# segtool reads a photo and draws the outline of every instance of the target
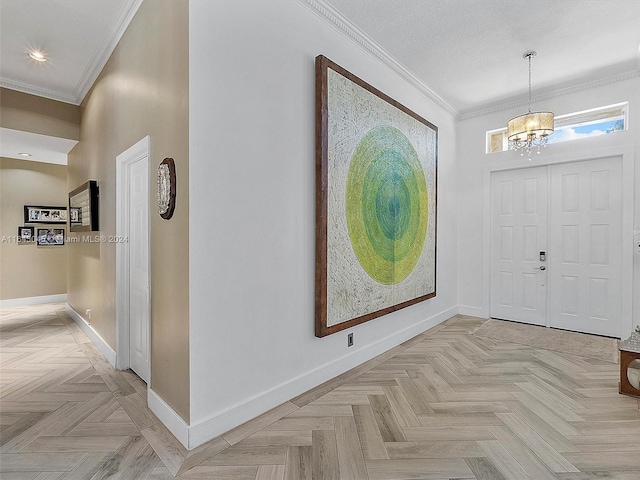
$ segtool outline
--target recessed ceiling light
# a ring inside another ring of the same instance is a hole
[[[29,157],[33,156],[29,153],[23,152],[19,153],[18,154],[18,155],[26,157]]]
[[[33,50],[28,53],[29,57],[36,61],[41,62],[46,62],[49,60],[48,59],[45,55],[45,54],[40,51],[36,50]]]

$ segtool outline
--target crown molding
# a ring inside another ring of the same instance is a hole
[[[532,102],[542,101],[583,91],[624,81],[638,77],[640,77],[640,69],[634,71],[581,84],[553,90],[532,97]],[[465,120],[503,111],[522,106],[528,106],[528,98],[522,98],[509,101],[491,106],[465,112],[459,115],[459,120]]]
[[[59,92],[4,78],[0,78],[0,86],[9,89],[75,105],[80,105],[86,95],[98,77],[123,35],[144,0],[136,0],[129,2],[122,2],[119,10],[103,36],[100,43],[87,67],[80,78],[72,94],[68,95]]]
[[[58,101],[75,105],[79,105],[79,103],[75,97],[71,95],[65,95],[58,92],[11,80],[0,78],[0,87],[46,98]]]
[[[135,0],[132,2],[122,2],[120,8],[109,27],[103,36],[99,45],[90,62],[80,78],[74,90],[73,94],[77,104],[80,104],[96,80],[112,54],[127,28],[144,0]]]
[[[297,0],[303,5],[307,7],[319,17],[335,28],[360,47],[392,70],[399,76],[413,86],[426,97],[456,117],[459,117],[459,112],[448,103],[444,98],[439,95],[430,87],[422,81],[358,27],[327,2],[323,0]]]

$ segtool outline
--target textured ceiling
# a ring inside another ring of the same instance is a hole
[[[353,26],[394,58],[445,102],[451,111],[464,115],[523,98],[527,90],[527,64],[522,58],[523,52],[533,49],[539,53],[533,62],[533,81],[534,95],[550,90],[638,73],[640,66],[640,0],[298,0],[322,11],[329,4],[348,26]],[[0,85],[76,104],[80,103],[102,68],[142,0],[0,0]],[[52,58],[45,66],[26,57],[30,47],[42,48]]]
[[[465,114],[526,96],[528,77],[528,65],[521,55],[530,49],[539,52],[532,65],[534,94],[554,89],[597,81],[638,71],[640,48],[640,0],[325,0],[333,7],[440,96],[458,113]]]

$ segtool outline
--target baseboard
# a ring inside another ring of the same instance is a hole
[[[458,305],[458,314],[477,317],[482,318],[488,318],[482,307],[475,307],[462,305]]]
[[[66,306],[66,311],[79,327],[95,345],[98,349],[106,358],[113,367],[116,368],[116,353],[108,344],[91,326],[85,319],[68,304]]]
[[[147,393],[148,407],[185,448],[189,449],[189,431],[190,427],[161,397],[150,388],[148,388]]]
[[[67,294],[55,294],[57,295],[52,295],[29,297],[20,298],[14,299],[0,300],[0,308],[9,308],[27,306],[41,304],[52,303],[67,302]]]
[[[313,370],[285,382],[255,396],[189,426],[189,434],[188,449],[192,449],[242,424],[351,369],[447,320],[458,313],[457,305],[442,312],[386,337],[361,349],[334,360]]]

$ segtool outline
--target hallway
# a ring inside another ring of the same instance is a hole
[[[3,478],[36,478],[42,472],[50,472],[46,478],[132,478],[161,478],[166,469],[148,442],[165,430],[146,408],[146,385],[130,371],[115,371],[64,310],[64,304],[47,304],[30,307],[4,309],[1,314],[2,352],[2,402],[1,406],[2,446],[1,472]]]
[[[356,479],[550,479],[583,480],[599,478],[635,480],[640,469],[640,401],[617,394],[618,366],[612,363],[469,335],[484,320],[459,315],[394,349],[187,453],[146,407],[146,386],[130,371],[115,371],[65,312],[63,303],[1,310],[1,445],[0,472],[3,480],[108,479],[160,480],[173,478],[228,479]]]

